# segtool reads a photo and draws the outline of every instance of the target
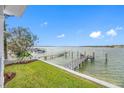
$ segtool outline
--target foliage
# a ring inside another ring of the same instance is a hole
[[[15,55],[17,55],[17,57],[23,57],[21,58],[25,57],[28,57],[32,55],[27,51],[23,51],[25,52],[19,52]]]
[[[29,29],[28,28],[20,27],[14,27],[16,28],[9,29],[10,36],[8,37],[7,38],[8,45],[8,49],[12,51],[10,52],[12,52],[18,56],[24,54],[26,50],[27,51],[28,50],[26,49],[34,45],[36,40],[37,40],[37,36],[33,35]]]

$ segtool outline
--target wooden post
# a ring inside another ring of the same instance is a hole
[[[54,58],[53,54],[52,56],[52,60]]]
[[[93,60],[95,60],[95,52],[93,52]]]
[[[106,52],[105,57],[105,61],[107,64],[108,60],[108,54]]]
[[[73,57],[73,51],[72,53],[72,59]]]
[[[81,64],[79,64],[79,68],[81,68]]]
[[[84,53],[84,56],[86,56],[86,50]]]
[[[74,69],[75,72],[76,68],[76,66]]]
[[[77,51],[77,59],[79,56],[79,51]]]
[[[78,64],[76,68],[79,69],[79,65]]]
[[[81,52],[80,55],[80,60],[82,56],[81,57]]]
[[[67,57],[67,52],[64,53],[65,57],[66,59]]]
[[[44,56],[44,60],[47,60],[47,56]]]
[[[69,56],[71,56],[71,51],[69,51]]]

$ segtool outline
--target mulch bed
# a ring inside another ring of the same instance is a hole
[[[35,61],[39,61],[36,59],[33,60],[23,61],[15,63],[7,64],[6,63],[5,67],[8,66],[14,65],[17,64],[26,64],[31,63]]]
[[[9,73],[5,73],[4,76],[4,85],[9,81],[13,79],[16,75],[16,73],[12,72],[7,72]]]

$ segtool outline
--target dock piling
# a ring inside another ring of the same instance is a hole
[[[93,60],[95,60],[95,52],[93,52]]]
[[[77,51],[77,59],[79,56],[79,51]]]
[[[108,60],[108,54],[106,52],[105,57],[105,61],[107,64]]]
[[[84,56],[86,56],[86,50],[84,53]]]
[[[72,57],[73,59],[73,51],[71,55]]]
[[[67,52],[64,53],[65,57],[66,59],[67,57]]]

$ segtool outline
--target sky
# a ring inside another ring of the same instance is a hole
[[[21,17],[9,17],[6,19],[7,25],[8,23],[8,28],[11,28],[20,26],[29,28],[30,30],[33,34],[38,36],[39,40],[37,41],[37,45],[40,46],[78,46],[103,45],[107,45],[124,44],[124,6],[92,6],[80,5],[82,6],[77,5],[73,6],[69,5],[63,6],[57,5],[59,6],[50,5],[52,6],[42,5],[35,5],[37,6],[31,5],[33,6],[27,6],[26,9]]]

